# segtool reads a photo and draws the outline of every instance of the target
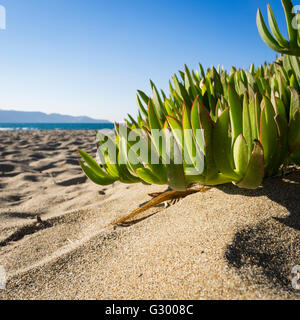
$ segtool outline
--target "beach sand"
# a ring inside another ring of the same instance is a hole
[[[300,263],[300,171],[296,170],[283,177],[266,179],[263,188],[253,191],[239,189],[231,184],[211,189],[207,192],[194,194],[167,208],[161,205],[151,209],[122,226],[113,227],[109,224],[151,199],[149,193],[167,190],[166,186],[126,185],[118,183],[107,187],[97,186],[85,178],[80,169],[76,149],[80,148],[94,155],[96,151],[95,132],[81,131],[22,131],[18,132],[0,132],[0,263],[7,271],[6,290],[0,290],[0,299],[300,299],[300,292],[292,288],[292,268]]]

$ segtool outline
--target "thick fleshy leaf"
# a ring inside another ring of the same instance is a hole
[[[275,51],[279,52],[283,52],[284,50],[274,38],[269,31],[265,23],[261,13],[260,9],[258,9],[257,14],[257,25],[260,35],[263,40],[269,47]]]
[[[245,139],[242,134],[240,135],[239,135],[234,144],[233,153],[234,160],[236,171],[239,176],[243,176],[245,174],[248,164],[249,160],[249,156],[247,143]]]
[[[150,169],[146,168],[140,168],[136,170],[136,172],[137,176],[145,182],[149,184],[156,184],[161,185],[159,184],[164,184],[166,183],[161,183],[160,179],[156,176],[154,175]]]
[[[293,12],[293,5],[291,1],[292,0],[282,0],[282,4],[284,9],[287,25],[288,30],[289,38],[291,45],[289,46],[293,47],[297,46],[297,31],[293,26],[293,19],[295,15]]]
[[[272,158],[276,152],[278,139],[277,128],[275,120],[275,111],[269,99],[264,96],[263,99],[263,107],[261,112],[260,135],[260,140],[263,147],[266,167],[272,163]]]
[[[271,30],[277,41],[282,47],[289,47],[289,43],[282,35],[280,31],[277,23],[272,9],[270,5],[268,3],[268,19]]]
[[[286,85],[285,81],[281,75],[280,73],[279,76],[278,82],[279,86],[279,94],[280,98],[286,106],[289,102],[289,94]]]
[[[82,158],[90,168],[93,172],[99,176],[106,177],[107,175],[102,169],[96,161],[90,156],[85,152],[81,150],[78,150],[78,152]]]
[[[115,182],[116,180],[108,175],[104,176],[97,175],[92,169],[87,166],[85,166],[83,162],[79,160],[80,165],[82,169],[88,178],[95,183],[99,185],[109,185]]]
[[[204,143],[204,138],[200,122],[199,111],[199,97],[197,97],[194,102],[192,107],[191,114],[191,123],[195,139],[198,146],[203,153],[205,148]]]
[[[111,136],[103,134],[101,131],[97,131],[96,138],[99,145],[98,152],[100,160],[103,165],[105,164],[104,155],[102,154],[107,153],[108,153],[111,162],[116,163],[117,163],[118,146]],[[116,130],[118,130],[119,126],[120,125],[116,125]]]
[[[166,122],[164,126],[164,131],[166,139],[166,150],[168,150],[168,155],[167,153],[166,158],[167,164],[166,162],[167,173],[168,185],[174,190],[179,191],[183,191],[187,188],[185,175],[184,172],[182,153],[170,129],[168,128]]]
[[[164,156],[163,155],[163,148],[164,140],[163,135],[161,130],[163,129],[161,122],[158,117],[155,109],[153,105],[151,99],[149,102],[148,110],[149,116],[149,120],[151,131],[151,137],[152,135],[154,145],[160,157]]]
[[[164,165],[160,163],[158,155],[155,151],[154,145],[149,137],[147,133],[142,134],[142,131],[130,130],[130,139],[127,140],[127,144],[129,145],[130,149],[129,154],[135,153],[141,163],[142,163],[148,167],[153,175],[157,177],[161,184],[166,184],[167,180],[166,175],[166,169]],[[155,162],[152,158],[155,153]]]
[[[132,123],[134,125],[135,125],[136,128],[140,127],[139,126],[139,125],[135,120],[130,114],[126,114],[128,115],[128,117]]]
[[[185,88],[178,80],[177,76],[175,74],[172,79],[173,79],[174,87],[177,94],[180,98],[181,99],[185,102],[188,108],[191,108],[192,102],[192,100],[190,98],[188,93]]]
[[[195,85],[190,72],[187,66],[185,64],[185,87],[187,91],[192,99],[193,101],[199,93],[197,87]]]
[[[148,105],[149,101],[149,97],[142,91],[141,90],[137,90],[139,95],[146,105]]]
[[[274,157],[273,158],[272,165],[269,170],[270,171],[270,175],[276,175],[278,172],[280,167],[284,162],[288,156],[289,155],[288,142],[288,123],[286,117],[282,117],[281,115],[277,115],[275,116],[275,120],[277,127],[278,133],[277,152],[276,152]]]
[[[257,94],[256,94],[253,100],[250,102],[249,107],[249,113],[250,117],[251,127],[252,136],[253,140],[258,139],[260,135],[260,113],[261,115],[259,99]]]
[[[216,175],[218,171],[214,160],[213,149],[212,144],[213,132],[214,124],[210,117],[209,113],[205,106],[201,103],[199,103],[198,108],[200,120],[200,126],[203,131],[204,143],[205,164],[206,178],[209,180],[212,176]]]
[[[184,149],[183,133],[181,125],[179,121],[173,117],[169,116],[166,117],[170,128],[171,128],[173,135],[175,138],[179,148],[182,150]]]
[[[119,169],[117,164],[112,162],[111,161],[108,154],[104,154],[105,160],[105,164],[104,166],[106,170],[109,175],[117,180],[120,176]]]
[[[130,184],[137,183],[141,181],[140,178],[136,177],[137,176],[132,175],[128,169],[126,164],[120,164],[119,162],[119,166],[120,180],[122,183]]]
[[[254,149],[251,156],[246,172],[243,178],[237,185],[241,188],[254,189],[258,188],[261,184],[263,180],[264,176],[264,153],[262,145],[256,140],[255,142]]]
[[[203,165],[204,161],[202,152],[196,154],[196,148],[195,150],[195,154],[190,156],[190,152],[193,151],[194,143],[193,139],[192,130],[187,129],[183,130],[182,129],[181,125],[178,120],[172,117],[167,116],[167,120],[172,131],[172,133],[176,140],[178,146],[182,153],[185,172],[187,168],[191,168],[195,169],[193,173],[194,175],[198,175],[202,174],[203,170]]]
[[[165,108],[168,115],[172,115],[173,113],[174,108],[175,110],[174,106],[170,100],[166,99],[165,102]]]
[[[126,136],[123,136],[124,130],[121,130],[120,138],[119,151],[119,162],[120,160],[122,164],[125,164],[127,168],[131,175],[135,177],[136,171],[139,168],[143,167],[140,160],[134,152],[129,153],[130,149],[130,147],[126,138]]]
[[[209,147],[211,147],[212,133],[213,127],[214,126],[208,111],[206,107],[200,102],[198,106],[198,110],[200,119],[200,126],[203,130],[204,132],[204,144],[206,148]]]
[[[148,113],[141,101],[138,95],[137,96],[137,102],[139,109],[143,115],[147,117],[148,115]]]
[[[294,114],[291,120],[290,119],[289,130],[289,149],[291,153],[295,152],[300,146],[300,109],[297,109]]]
[[[243,135],[246,141],[248,148],[248,158],[250,158],[253,146],[254,140],[256,138],[253,138],[249,111],[249,104],[247,96],[247,94],[244,95],[243,108]]]
[[[300,81],[300,63],[298,58],[294,56],[290,56],[289,54],[288,58],[290,62],[291,68],[292,66],[292,71],[298,81]]]
[[[290,157],[296,165],[300,166],[300,147],[298,147],[298,148],[295,152],[290,155]]]
[[[204,77],[205,79],[205,74],[204,69],[202,65],[202,64],[199,63],[199,67],[200,73],[203,79]]]
[[[290,78],[289,84],[290,82],[290,87],[292,87],[299,91],[299,86],[296,78],[294,74],[292,74]]]
[[[300,99],[299,94],[296,89],[290,87],[291,95],[290,112],[290,121],[292,118],[296,111],[300,109]]]
[[[285,106],[280,98],[276,97],[275,98],[275,103],[272,102],[272,104],[276,107],[277,111],[277,114],[284,118],[287,118],[287,114]]]
[[[154,83],[150,80],[151,88],[152,86],[153,96],[153,104],[156,110],[157,116],[159,117],[160,121],[163,121],[166,114],[166,112],[164,108],[164,104],[163,103],[156,87]]]
[[[151,130],[157,129],[161,130],[163,127],[163,125],[157,113],[157,111],[151,99],[149,99],[148,111],[150,127],[151,127]]]
[[[202,174],[204,169],[203,165],[204,163],[204,155],[203,153],[195,142],[192,127],[190,121],[190,116],[188,111],[186,107],[184,107],[183,110],[182,122],[184,139],[184,148],[185,146],[184,152],[187,152],[189,156],[189,159],[193,162],[195,169],[199,172],[197,173]],[[200,122],[199,125],[200,127]],[[201,135],[202,137],[202,132]],[[185,153],[184,154],[185,157]]]
[[[228,87],[228,97],[230,109],[230,117],[232,132],[232,145],[233,145],[236,139],[243,131],[242,124],[243,124],[242,119],[242,106],[240,100],[240,99],[234,88],[230,85]]]
[[[233,170],[232,165],[232,161],[230,161],[231,153],[231,141],[229,135],[229,110],[227,107],[220,116],[217,121],[215,126],[213,130],[213,141],[212,139],[214,159],[218,170],[222,173],[228,177],[232,177],[236,178],[236,175]]]

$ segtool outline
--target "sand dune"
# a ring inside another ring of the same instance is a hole
[[[0,298],[5,299],[300,299],[300,292],[293,289],[291,285],[293,266],[300,265],[300,199],[299,195],[300,171],[292,172],[284,178],[273,178],[266,181],[263,189],[252,191],[241,190],[232,185],[223,186],[189,196],[178,203],[166,209],[162,206],[151,209],[125,225],[116,227],[107,225],[151,199],[147,193],[165,191],[165,186],[125,185],[117,183],[108,187],[100,187],[87,180],[81,171],[77,161],[76,149],[81,148],[92,154],[96,152],[94,132],[57,132],[0,132],[0,265],[4,266],[8,274],[7,289],[0,291]]]

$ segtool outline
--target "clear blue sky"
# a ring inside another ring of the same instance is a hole
[[[274,59],[275,53],[262,42],[256,27],[256,11],[259,6],[266,18],[266,0],[218,0],[214,1],[192,0],[0,0],[0,4],[7,8],[7,30],[0,30],[0,108],[30,111],[56,112],[73,115],[86,115],[98,118],[120,121],[129,113],[136,115],[136,90],[140,89],[149,92],[149,79],[153,80],[160,88],[167,89],[169,78],[186,64],[192,68],[196,68],[199,61],[206,67],[220,64],[227,68],[232,66],[247,67],[253,62],[257,65]],[[280,0],[270,0],[273,9],[286,35],[284,17]]]

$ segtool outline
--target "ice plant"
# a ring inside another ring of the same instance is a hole
[[[292,2],[283,0],[290,38],[288,42],[282,37],[270,6],[268,8],[270,26],[275,38],[269,33],[259,10],[257,20],[259,30],[265,42],[275,50],[285,54],[270,65],[266,64],[256,69],[254,65],[247,70],[232,68],[230,73],[220,67],[208,69],[206,73],[200,64],[198,71],[190,71],[187,66],[178,75],[174,75],[169,84],[170,92],[168,96],[151,82],[152,96],[148,96],[143,91],[138,91],[137,100],[139,111],[137,119],[129,115],[125,126],[115,124],[115,138],[97,132],[99,163],[83,151],[79,150],[82,160],[80,164],[86,175],[94,182],[100,185],[108,185],[118,181],[125,183],[138,183],[168,185],[175,191],[169,194],[161,195],[154,202],[188,195],[192,184],[197,183],[208,186],[212,186],[227,183],[233,183],[241,188],[254,189],[259,187],[265,177],[276,175],[283,164],[294,163],[300,166],[300,58],[291,55],[300,55],[300,34],[292,26],[295,15],[292,11]],[[138,209],[127,218],[140,212]]]
[[[296,12],[295,8],[291,0],[282,0],[282,4],[284,9],[287,27],[289,39],[285,39],[280,31],[275,17],[272,8],[268,3],[268,20],[271,31],[271,33],[268,29],[262,15],[260,10],[258,8],[257,17],[257,26],[260,34],[264,42],[272,49],[280,53],[290,55],[296,56],[300,56],[300,16]]]
[[[222,96],[224,102],[218,102],[214,111],[204,105],[202,96],[198,94],[189,107],[183,102],[182,109],[174,117],[174,110],[165,110],[160,115],[153,101],[149,97],[147,112],[147,118],[139,124],[135,120],[126,127],[116,125],[116,140],[99,132],[98,137],[100,144],[98,150],[101,166],[83,151],[79,151],[86,165],[81,161],[81,166],[90,179],[96,183],[104,185],[113,183],[118,180],[125,183],[143,182],[153,184],[167,184],[175,190],[185,190],[191,184],[195,182],[207,185],[214,185],[232,182],[241,187],[253,189],[260,185],[264,177],[276,174],[282,164],[289,156],[288,141],[290,136],[290,151],[298,150],[298,136],[294,134],[293,128],[297,126],[299,102],[294,88],[289,89],[291,112],[290,127],[288,122],[287,111],[290,107],[286,107],[278,92],[269,87],[270,93],[266,88],[265,95],[254,93],[251,101],[247,90],[240,96],[233,86],[228,82],[226,92],[227,100]],[[163,143],[167,144],[167,136],[172,138],[173,149],[163,148]],[[159,162],[151,163],[153,149]],[[202,162],[193,161],[195,153]],[[177,163],[174,147],[177,151]],[[170,161],[164,161],[168,156]],[[140,145],[136,148],[138,140]]]

